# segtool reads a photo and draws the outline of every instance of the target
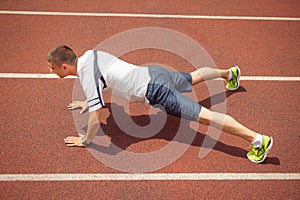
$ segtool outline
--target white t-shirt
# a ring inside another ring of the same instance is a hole
[[[146,94],[148,83],[150,82],[151,76],[150,78],[148,67],[139,67],[121,60],[114,56],[108,53],[101,51],[97,51],[97,57],[98,67],[105,81],[108,88],[113,88],[113,94],[117,95],[129,101],[137,101],[145,103],[149,103],[145,96]],[[95,72],[94,65],[95,65],[94,60],[95,56],[93,51],[89,50],[82,56],[78,58],[77,69],[81,85],[85,94],[86,95],[89,107],[89,112],[95,111],[99,109],[105,105],[102,94],[104,83],[100,80],[100,76],[98,72]]]

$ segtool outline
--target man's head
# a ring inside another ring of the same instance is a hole
[[[47,56],[48,65],[50,69],[50,71],[55,73],[56,74],[61,78],[63,78],[69,75],[76,75],[77,56],[71,48],[67,46],[58,46],[50,51]]]

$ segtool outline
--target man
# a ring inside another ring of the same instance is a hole
[[[202,81],[217,78],[223,78],[226,82],[226,88],[229,90],[235,90],[239,87],[240,69],[236,66],[226,70],[222,70],[210,68],[201,68],[190,73],[180,72],[170,72],[158,67],[139,67],[121,60],[112,55],[105,52],[88,50],[83,56],[78,58],[71,48],[64,46],[58,46],[50,51],[47,57],[48,65],[51,71],[63,78],[69,75],[74,75],[79,77],[82,88],[87,98],[86,102],[74,102],[68,105],[71,110],[80,107],[84,110],[89,108],[89,116],[87,134],[76,137],[69,137],[65,138],[65,143],[69,146],[77,146],[82,147],[90,144],[98,131],[101,117],[101,109],[104,105],[104,101],[102,95],[102,91],[106,88],[113,88],[116,94],[128,100],[140,102],[154,106],[159,107],[172,115],[205,124],[209,124],[228,133],[244,139],[251,143],[252,151],[248,152],[247,156],[249,160],[256,163],[260,163],[264,161],[273,144],[272,137],[259,134],[247,128],[228,115],[210,111],[182,94],[183,92],[192,92],[192,86]]]

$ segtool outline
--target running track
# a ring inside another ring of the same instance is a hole
[[[68,148],[63,142],[64,137],[76,134],[72,115],[65,106],[72,100],[72,91],[74,80],[47,79],[1,78],[1,119],[0,124],[1,136],[0,199],[184,199],[234,199],[256,198],[267,199],[296,199],[300,197],[299,165],[300,167],[299,150],[300,137],[299,130],[299,81],[270,80],[266,81],[243,81],[241,90],[234,93],[227,93],[226,104],[227,112],[254,130],[272,135],[275,141],[272,151],[264,164],[257,165],[249,162],[245,157],[248,144],[241,140],[222,133],[219,141],[209,155],[202,159],[198,158],[199,150],[204,138],[204,134],[198,134],[189,148],[177,161],[166,167],[149,174],[136,177],[110,168],[94,159],[84,148]],[[276,20],[214,19],[201,19],[150,17],[131,17],[111,16],[107,17],[17,14],[0,14],[1,36],[0,73],[48,74],[45,56],[50,48],[62,44],[70,44],[79,55],[88,49],[93,49],[97,44],[113,35],[133,28],[146,27],[161,27],[175,30],[185,34],[197,41],[207,50],[219,68],[225,68],[233,64],[241,65],[243,75],[254,77],[300,77],[299,63],[300,33],[299,15],[300,5],[298,1],[277,1],[273,2],[251,1],[225,1],[217,3],[206,3],[174,1],[171,5],[163,1],[150,2],[132,1],[101,3],[97,1],[76,1],[72,3],[49,1],[42,4],[26,1],[0,1],[0,11],[74,12],[79,13],[117,13],[195,16],[229,16],[276,17]],[[151,139],[137,140],[121,132],[113,122],[107,109],[104,112],[103,130],[111,137],[115,144],[132,151],[150,151],[162,147],[172,139],[173,124],[177,122],[173,117],[163,131]],[[123,57],[128,61],[138,64],[154,62],[171,66],[178,70],[190,71],[194,68],[181,59],[169,53],[152,50],[141,52],[134,52]],[[209,94],[203,83],[194,87],[198,98],[205,106],[210,107]],[[137,117],[148,111],[137,105],[133,105],[132,113],[138,124],[148,119]],[[16,181],[8,181],[10,173],[17,176]],[[205,134],[206,128],[201,126],[197,132]],[[92,174],[99,175],[98,180],[93,180]],[[299,20],[279,20],[285,18],[291,18]],[[36,180],[32,180],[34,175],[38,176]]]

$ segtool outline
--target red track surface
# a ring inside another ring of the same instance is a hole
[[[0,57],[0,73],[48,73],[45,57],[50,48],[60,44],[69,44],[80,54],[89,49],[93,49],[97,44],[115,34],[133,28],[153,26],[168,28],[184,33],[198,42],[207,50],[219,68],[224,68],[233,64],[240,64],[244,76],[300,76],[299,64],[300,32],[300,22],[282,21],[203,20],[177,19],[114,18],[50,16],[0,15],[0,42],[2,46]],[[2,148],[0,174],[89,173],[119,173],[94,159],[84,148],[68,148],[63,142],[63,138],[69,135],[75,135],[76,131],[71,113],[67,108],[67,103],[72,100],[73,80],[45,79],[0,79],[2,91],[1,99],[0,144]],[[299,157],[300,151],[298,147],[300,142],[298,117],[300,113],[298,92],[300,88],[299,82],[274,82],[242,81],[243,92],[228,93],[226,101],[227,112],[252,129],[273,136],[275,144],[265,164],[258,165],[250,163],[245,157],[248,143],[223,133],[213,151],[202,160],[197,157],[204,137],[205,127],[200,127],[199,132],[191,146],[178,161],[154,173],[299,173],[300,161]],[[0,199],[129,199],[208,199],[225,197],[242,199],[246,198],[277,199],[296,199],[300,197],[299,189],[300,185],[299,181],[96,181],[62,182],[0,182]],[[299,1],[280,1],[263,3],[259,1],[244,2],[226,1],[226,3],[185,3],[177,1],[169,5],[164,1],[152,3],[130,1],[102,3],[79,0],[73,3],[48,1],[44,4],[23,2],[0,1],[0,10],[19,10],[85,12],[148,13],[198,15],[227,15],[299,17]],[[105,133],[111,137],[115,144],[134,151],[142,147],[159,148],[173,138],[169,131],[177,120],[173,118],[167,128],[152,139],[138,140],[128,136],[117,128],[106,108],[104,116],[109,118],[107,123],[104,118],[102,127]],[[147,50],[143,52],[135,52],[123,57],[128,61],[138,64],[153,62],[163,63],[179,70],[190,71],[194,69],[182,59],[168,53]],[[210,107],[206,99],[209,95],[203,83],[194,87],[198,98],[205,106]],[[143,114],[144,110],[136,110],[136,113]]]

